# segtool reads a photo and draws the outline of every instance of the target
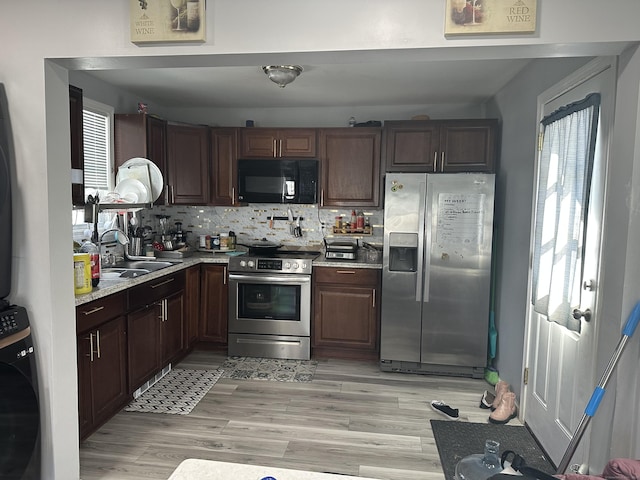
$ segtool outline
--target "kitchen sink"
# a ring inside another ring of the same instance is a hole
[[[126,261],[118,263],[115,267],[106,267],[102,269],[101,276],[104,280],[122,278],[134,278],[175,265],[171,262],[157,261]]]

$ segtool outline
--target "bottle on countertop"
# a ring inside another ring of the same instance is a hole
[[[357,216],[356,211],[354,208],[351,213],[350,227],[354,232],[357,226]]]
[[[365,228],[365,217],[363,212],[359,211],[357,215],[357,226],[356,228],[358,232],[364,232]]]
[[[83,253],[88,253],[90,257],[91,273],[91,282],[93,287],[97,287],[99,283],[100,279],[100,253],[98,247],[92,242],[87,240],[82,243],[80,250]]]

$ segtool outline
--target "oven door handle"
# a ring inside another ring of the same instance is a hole
[[[255,275],[237,274],[229,273],[229,281],[233,281],[245,283],[266,283],[290,284],[301,285],[311,283],[311,276],[305,275],[261,275]]]

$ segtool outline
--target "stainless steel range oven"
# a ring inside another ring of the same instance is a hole
[[[229,261],[229,289],[228,354],[232,356],[244,356],[295,359],[310,359],[311,280],[312,260],[318,254],[302,255],[298,252],[279,252],[268,256],[247,256],[231,257]]]

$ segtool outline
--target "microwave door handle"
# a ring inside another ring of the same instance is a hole
[[[288,200],[292,200],[295,199],[296,192],[295,191],[295,180],[286,180],[285,178],[283,185],[283,191],[284,189],[283,197]]]

